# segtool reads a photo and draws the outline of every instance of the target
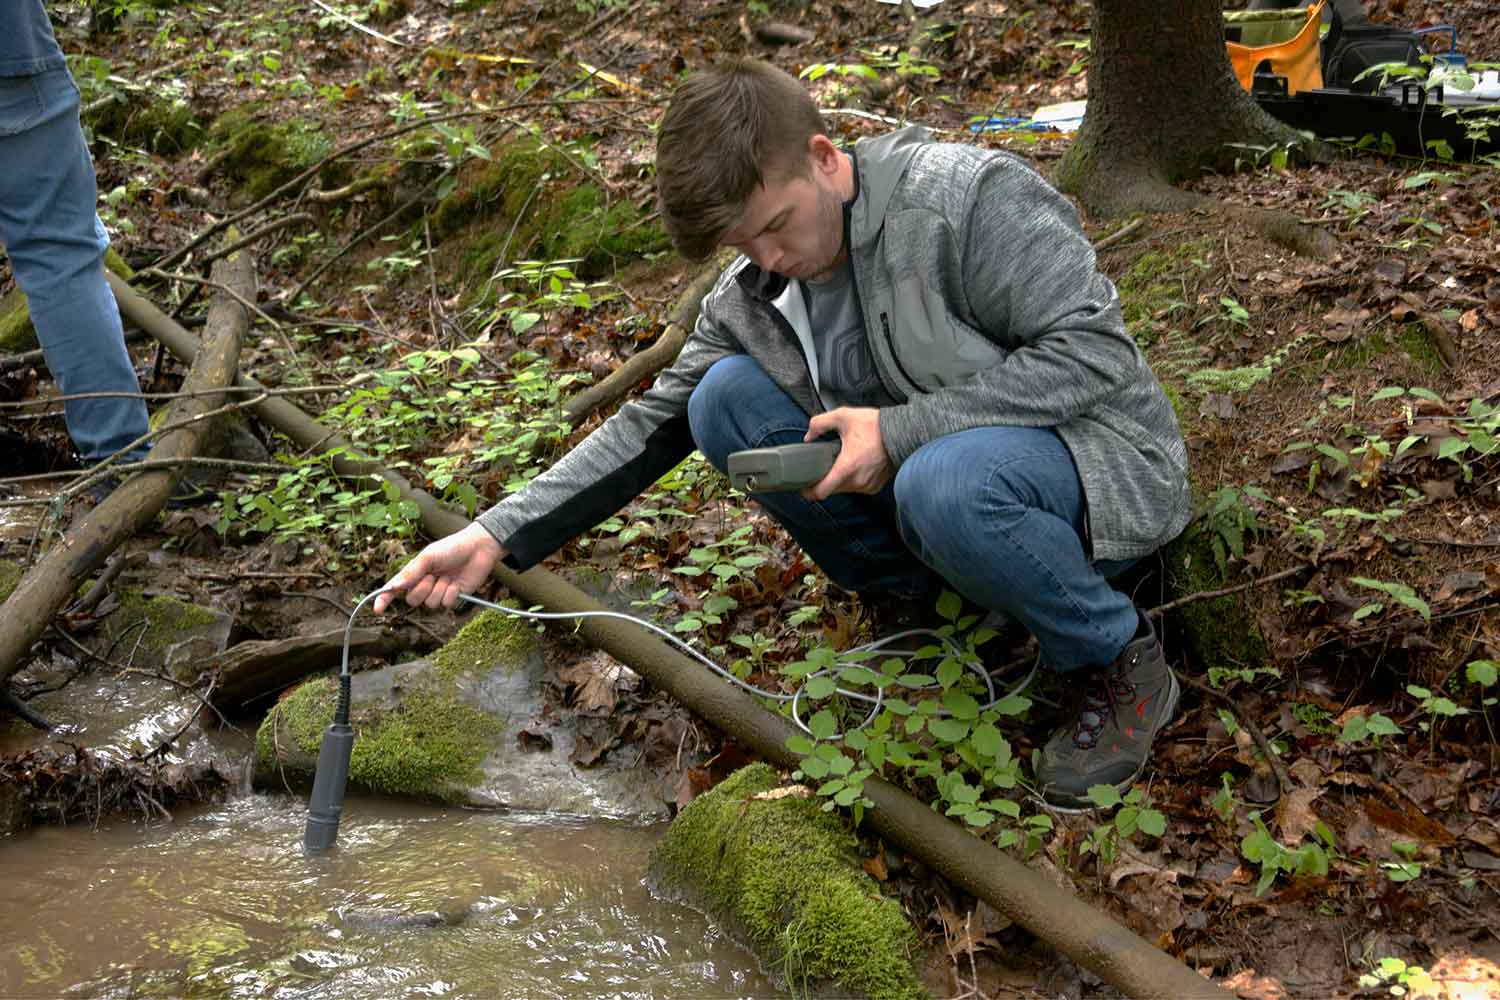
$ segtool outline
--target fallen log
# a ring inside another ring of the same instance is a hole
[[[0,610],[0,620],[8,626],[0,631],[0,678],[8,678],[24,665],[24,656],[61,607],[120,544],[153,520],[168,500],[185,466],[136,473],[73,525],[63,540],[48,551],[22,578]],[[210,391],[226,387],[236,371],[241,342],[249,327],[248,312],[229,294],[216,295],[206,329],[210,338],[199,351],[182,388],[186,396],[175,401],[167,413],[167,424],[186,424],[159,437],[147,460],[180,460],[196,456],[208,437],[212,421],[199,419],[222,404],[223,394]],[[220,263],[215,269],[216,280],[253,302],[255,275],[251,258],[241,253]],[[106,270],[112,285],[123,280]]]
[[[930,806],[887,782],[869,778],[863,789],[877,805],[866,817],[876,831],[1129,996],[1173,1000],[1234,996],[1006,853],[990,845],[933,811]],[[793,725],[642,628],[615,619],[585,618],[578,623],[578,632],[744,746],[783,768],[796,767],[797,759],[785,746]],[[372,460],[356,459],[351,444],[283,399],[270,398],[256,405],[255,412],[303,448],[349,449],[333,461],[340,475],[381,477],[419,507],[425,531],[435,539],[467,527],[470,521]],[[555,612],[599,611],[604,607],[578,589],[540,566],[519,574],[501,564],[492,575],[525,606],[538,605]],[[191,336],[127,288],[120,306],[182,360],[190,362],[196,345]],[[242,376],[236,383],[256,384]]]
[[[344,638],[344,628],[315,634],[274,640],[254,640],[238,643],[212,659],[207,667],[218,672],[218,681],[209,700],[222,712],[241,712],[254,703],[275,694],[311,674],[339,665]],[[350,645],[350,655],[392,656],[409,646],[394,630],[368,627],[353,629]]]

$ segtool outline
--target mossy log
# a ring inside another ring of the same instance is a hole
[[[26,653],[64,603],[72,597],[86,578],[101,566],[118,545],[156,517],[183,473],[180,468],[136,473],[73,526],[66,536],[24,575],[0,611],[0,618],[9,626],[0,632],[0,677],[7,678],[23,666]],[[215,280],[236,292],[240,299],[221,292],[215,296],[206,329],[209,339],[198,352],[183,386],[184,397],[173,402],[170,423],[193,422],[162,435],[148,455],[148,460],[179,460],[197,455],[209,432],[211,423],[200,417],[222,405],[222,395],[211,392],[229,385],[236,372],[241,342],[249,326],[248,313],[239,301],[254,301],[255,275],[250,257],[242,253],[222,261],[214,269]],[[106,271],[112,284],[120,280]]]
[[[861,868],[856,839],[804,786],[783,789],[777,772],[767,764],[747,766],[686,806],[652,852],[647,879],[655,892],[704,911],[759,953],[766,968],[777,969],[790,985],[810,987],[816,996],[825,982],[874,1000],[904,1000],[928,996],[914,968],[917,938],[898,901],[882,895],[878,884]]]
[[[1036,871],[934,812],[930,806],[887,782],[872,778],[865,783],[865,793],[876,805],[866,818],[877,832],[1128,995],[1169,1000],[1189,998],[1230,998],[1232,994],[1161,951],[1109,916],[1079,900]],[[580,620],[577,631],[587,641],[615,657],[746,748],[777,765],[792,769],[798,762],[785,743],[795,731],[788,720],[766,709],[749,695],[729,685],[645,630],[613,619],[594,617]],[[333,462],[338,473],[350,476],[376,475],[396,486],[401,498],[418,504],[425,532],[436,539],[461,530],[471,522],[373,460],[362,459],[349,442],[280,397],[257,403],[254,411],[300,447],[343,450]],[[493,576],[525,605],[540,605],[554,612],[606,610],[583,592],[540,566],[519,574],[500,564]],[[122,309],[188,364],[198,347],[193,337],[127,286],[117,289]],[[235,384],[257,384],[241,375]]]

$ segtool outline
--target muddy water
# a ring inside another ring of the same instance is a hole
[[[358,799],[347,802],[338,849],[323,857],[305,857],[301,848],[304,802],[286,795],[254,795],[195,812],[180,811],[172,824],[37,829],[0,843],[0,996],[381,998],[385,997],[680,998],[785,996],[758,971],[752,958],[691,910],[655,901],[640,883],[649,849],[664,829],[453,811]]]

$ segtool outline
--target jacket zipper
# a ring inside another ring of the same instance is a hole
[[[889,354],[904,379],[920,393],[920,388],[915,380],[905,368],[896,352],[887,312],[880,312],[879,317],[881,326]]]

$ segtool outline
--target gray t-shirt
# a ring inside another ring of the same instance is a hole
[[[853,282],[851,265],[847,258],[843,266],[824,282],[800,281],[802,288],[818,363],[818,389],[825,404],[831,408],[842,406],[882,407],[897,403],[881,382],[867,337]]]

